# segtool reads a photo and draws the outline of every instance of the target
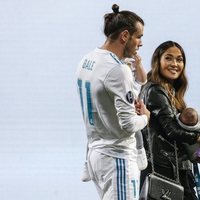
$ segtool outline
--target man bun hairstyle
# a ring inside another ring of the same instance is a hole
[[[117,4],[113,4],[112,8],[113,12],[117,14],[118,12],[119,14],[119,6]]]
[[[108,38],[112,40],[116,40],[121,32],[125,30],[128,30],[131,35],[135,32],[137,31],[136,24],[138,22],[140,22],[143,26],[144,24],[144,23],[143,19],[139,17],[136,13],[129,11],[125,10],[123,11],[119,11],[119,7],[117,4],[113,4],[112,7],[113,12],[104,15],[104,33],[106,36]]]

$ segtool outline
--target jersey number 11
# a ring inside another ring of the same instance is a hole
[[[88,117],[90,125],[94,125],[94,121],[93,116],[92,107],[91,90],[91,85],[89,81],[86,81],[84,85],[85,87],[84,89],[83,86],[83,81],[80,79],[78,79],[78,85],[80,98],[82,110],[83,115],[84,119],[86,117]],[[86,98],[86,106],[84,106],[84,100],[83,97],[85,96]],[[87,107],[87,114],[85,117],[85,114],[84,107]],[[85,95],[84,94],[83,96],[83,92],[85,92]]]

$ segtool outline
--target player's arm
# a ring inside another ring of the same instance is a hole
[[[112,70],[112,71],[107,77],[105,82],[105,86],[112,99],[114,102],[115,107],[117,116],[118,116],[119,124],[123,130],[124,130],[130,135],[137,131],[142,129],[147,125],[149,118],[149,117],[145,111],[146,107],[142,107],[143,110],[141,116],[136,113],[134,102],[135,98],[132,92],[131,87],[132,83],[130,78],[132,75],[130,70],[126,70],[126,68],[122,67],[116,67],[116,68]]]

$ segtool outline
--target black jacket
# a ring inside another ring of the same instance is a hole
[[[147,141],[148,137],[147,132],[149,129],[151,139],[152,149],[154,161],[156,164],[170,168],[175,165],[175,157],[174,142],[175,140],[178,148],[179,169],[187,169],[191,166],[188,165],[188,158],[182,144],[184,143],[193,144],[195,143],[200,134],[199,132],[189,132],[182,128],[178,123],[176,119],[177,110],[171,104],[168,95],[164,89],[160,86],[149,81],[146,85],[144,85],[139,96],[144,102],[151,113],[149,125],[142,130],[144,141],[144,145],[148,155],[149,150]]]

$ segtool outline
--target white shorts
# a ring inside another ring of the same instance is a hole
[[[102,200],[138,200],[139,196],[139,186],[140,172],[137,165],[136,160],[131,160],[116,158],[111,157],[93,150],[89,152],[88,157],[88,167],[89,173],[95,185]]]

